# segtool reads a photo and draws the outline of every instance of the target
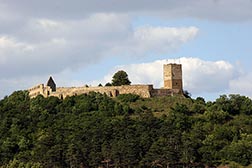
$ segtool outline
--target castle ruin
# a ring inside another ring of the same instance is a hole
[[[87,87],[86,86],[80,87],[57,87],[52,77],[50,77],[46,85],[42,84],[37,85],[29,89],[28,89],[30,98],[33,98],[39,95],[46,97],[53,96],[63,99],[69,96],[73,96],[83,94],[87,94],[90,92],[95,92],[105,94],[111,97],[115,97],[121,94],[134,94],[138,95],[143,98],[148,98],[158,96],[165,96],[177,94],[183,94],[182,75],[182,64],[163,64],[163,69],[164,87],[159,89],[153,88],[153,85],[125,85],[121,86]]]

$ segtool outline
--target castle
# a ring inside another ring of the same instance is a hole
[[[54,96],[63,99],[69,96],[79,95],[82,94],[86,94],[90,92],[96,92],[100,93],[105,94],[111,97],[115,97],[121,94],[129,94],[129,93],[138,95],[143,98],[148,98],[158,96],[164,96],[178,94],[183,94],[182,69],[182,64],[163,64],[163,71],[164,87],[159,89],[154,89],[152,85],[124,85],[120,86],[88,87],[85,86],[81,87],[57,87],[52,77],[50,77],[46,85],[42,84],[37,85],[29,89],[28,89],[30,98],[33,98],[39,95],[43,95],[45,97]]]

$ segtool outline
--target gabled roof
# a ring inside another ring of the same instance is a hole
[[[50,76],[47,83],[47,86],[51,86],[51,84],[56,85],[52,77],[53,76]]]
[[[56,84],[51,76],[50,77],[47,83],[47,86],[50,86],[53,92],[56,91]]]

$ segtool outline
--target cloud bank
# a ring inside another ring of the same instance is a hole
[[[54,74],[61,74],[68,71],[73,73],[84,67],[99,63],[105,59],[110,59],[116,56],[118,59],[127,57],[132,59],[144,57],[153,54],[166,54],[178,49],[184,44],[196,37],[199,31],[198,27],[185,27],[147,26],[136,27],[132,27],[130,18],[125,15],[121,15],[102,13],[98,13],[80,20],[63,20],[41,19],[33,19],[29,20],[17,30],[10,30],[5,34],[0,34],[0,85],[4,88],[9,88],[4,90],[0,91],[1,96],[11,93],[11,88],[20,89],[24,89],[29,87],[37,81],[47,76]],[[16,82],[18,80],[21,82]]]
[[[139,0],[135,1],[135,0],[120,1],[116,0],[107,0],[105,3],[98,0],[76,0],[72,1],[66,0],[56,1],[42,0],[44,1],[36,0],[24,0],[20,1],[16,0],[8,1],[0,0],[0,20],[14,20],[21,19],[25,17],[31,17],[39,18],[43,17],[55,19],[73,19],[86,17],[95,13],[116,13],[121,14],[121,13],[133,15],[152,16],[154,15],[163,17],[174,18],[180,18],[189,17],[209,20],[230,21],[244,21],[252,19],[252,4],[251,0],[206,0],[202,1],[188,0],[157,0],[153,1]]]
[[[163,64],[172,63],[178,63],[182,64],[183,78],[184,90],[188,90],[193,96],[198,95],[198,96],[205,93],[211,94],[215,93],[216,94],[221,93],[223,94],[238,93],[246,95],[252,97],[252,93],[250,88],[251,80],[251,74],[249,75],[241,73],[240,68],[226,61],[221,60],[217,61],[206,61],[198,58],[188,57],[183,57],[178,59],[158,60],[153,62],[138,64],[123,65],[115,67],[109,74],[104,77],[103,82],[107,82],[111,81],[113,74],[119,70],[123,70],[128,73],[129,77],[133,84],[154,84],[154,87],[159,88],[163,86]]]
[[[102,59],[117,56],[127,57],[134,56],[141,57],[153,53],[163,54],[177,49],[196,36],[199,30],[195,27],[163,27],[145,26],[133,28],[127,16],[120,16],[113,14],[109,14],[99,13],[91,16],[83,20],[71,21],[60,21],[44,19],[37,19],[29,21],[27,24],[20,28],[20,32],[16,32],[15,36],[7,35],[0,35],[0,76],[5,79],[23,76],[44,75],[50,73],[59,73],[67,69],[74,69],[98,62]]]

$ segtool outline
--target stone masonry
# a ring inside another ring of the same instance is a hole
[[[48,81],[46,87],[44,84],[40,84],[28,89],[30,97],[33,98],[39,95],[43,95],[45,97],[53,96],[58,97],[62,99],[66,98],[67,96],[71,96],[83,94],[87,94],[90,92],[96,92],[100,93],[105,94],[111,97],[115,97],[119,95],[120,94],[129,94],[129,93],[138,95],[143,98],[146,98],[158,96],[165,96],[177,94],[182,94],[183,89],[182,80],[182,68],[181,64],[165,64],[163,68],[164,74],[164,87],[159,89],[155,89],[154,90],[153,85],[125,85],[121,86],[89,87],[84,86],[82,87],[56,87],[56,85],[51,76]]]
[[[180,64],[165,64],[163,67],[164,71],[163,69],[164,76],[163,74],[164,78],[164,88],[167,89],[177,89],[182,91],[183,90],[182,79],[182,65]]]

